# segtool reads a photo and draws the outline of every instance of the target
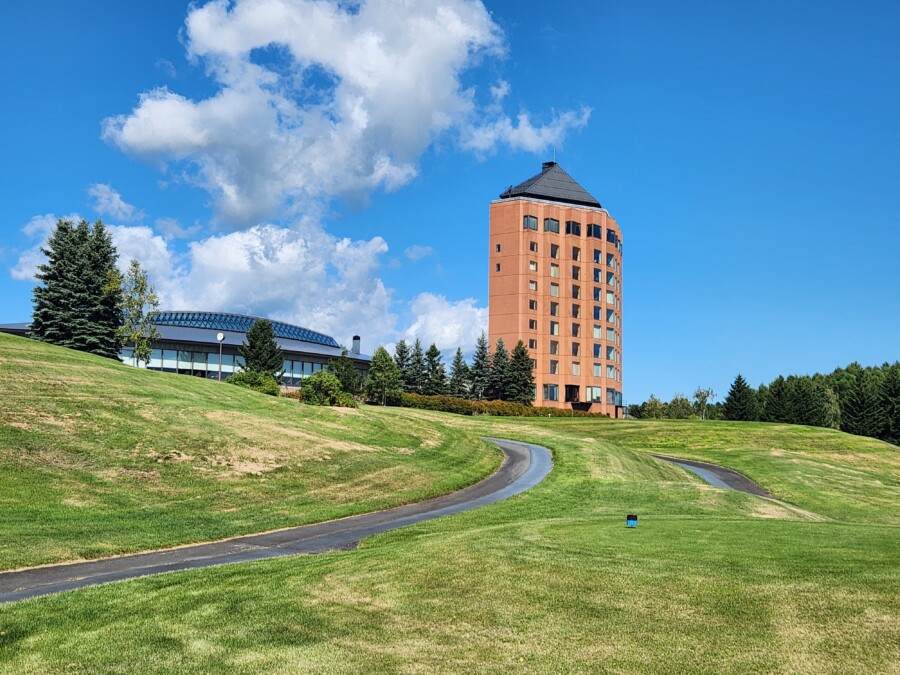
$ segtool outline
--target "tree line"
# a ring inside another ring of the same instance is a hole
[[[92,225],[83,220],[76,224],[72,220],[60,219],[42,251],[48,260],[38,267],[36,278],[40,283],[33,290],[33,311],[30,335],[38,340],[111,358],[118,358],[122,347],[129,342],[134,345],[133,360],[149,361],[152,342],[160,338],[151,318],[158,309],[157,297],[138,261],[132,259],[124,276],[116,266],[118,255],[107,227],[99,219]]]
[[[740,373],[736,376],[723,403],[707,406],[708,418],[738,421],[758,421],[816,426],[837,429],[852,434],[873,437],[900,446],[900,361],[865,368],[856,362],[827,374],[779,376],[767,384],[762,384],[757,388],[752,387]],[[645,418],[673,418],[698,416],[699,403],[696,392],[694,404],[679,394],[668,405],[653,396],[640,405],[628,406],[630,416]]]

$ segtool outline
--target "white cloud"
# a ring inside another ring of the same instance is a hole
[[[413,340],[417,337],[426,345],[433,342],[441,350],[453,350],[459,346],[465,351],[472,350],[479,335],[487,329],[488,311],[486,307],[477,307],[475,299],[470,298],[457,301],[449,301],[446,297],[429,293],[421,293],[410,303],[410,310],[413,316],[413,322],[404,332],[404,337],[409,340]]]
[[[88,194],[94,198],[94,209],[99,215],[113,218],[117,220],[128,222],[142,219],[145,214],[134,206],[125,202],[119,193],[107,184],[93,184],[88,189]]]
[[[484,154],[496,144],[536,151],[560,141],[567,130],[584,123],[576,112],[557,115],[547,127],[533,125],[524,112],[516,125],[498,107],[510,88],[504,80],[490,90],[493,103],[479,113],[475,90],[462,83],[464,74],[486,56],[503,56],[502,33],[480,0],[419,0],[412,2],[376,0],[348,3],[331,0],[215,0],[191,9],[186,19],[185,42],[189,58],[204,65],[219,89],[207,99],[193,100],[163,87],[143,93],[131,113],[105,119],[102,137],[124,151],[154,162],[178,164],[191,180],[211,193],[218,215],[233,224],[245,227],[290,206],[296,209],[339,195],[364,195],[375,189],[393,190],[409,182],[417,173],[417,160],[437,137],[453,130],[465,147]]]
[[[188,238],[198,233],[202,227],[197,223],[188,227],[182,226],[176,218],[165,217],[163,218],[157,218],[154,222],[155,229],[166,237],[174,239],[183,239]]]
[[[433,254],[433,250],[431,246],[417,245],[411,245],[405,249],[404,254],[410,261],[417,261]]]

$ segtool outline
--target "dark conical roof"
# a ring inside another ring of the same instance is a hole
[[[501,200],[513,197],[528,197],[591,207],[602,208],[600,203],[555,162],[544,162],[541,173],[528,179],[515,187],[511,187],[500,195]]]

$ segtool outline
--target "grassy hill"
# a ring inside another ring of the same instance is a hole
[[[0,569],[94,557],[206,540],[323,520],[382,508],[454,490],[479,479],[498,467],[501,455],[496,448],[437,422],[420,423],[401,418],[380,418],[363,411],[312,407],[197,378],[140,370],[105,359],[0,333]]]
[[[556,469],[536,489],[499,504],[371,538],[357,551],[291,558],[153,577],[0,607],[0,672],[510,672],[900,672],[900,449],[876,441],[816,428],[718,422],[467,418],[423,411],[365,408],[355,416],[312,409],[306,427],[334,431],[332,438],[364,443],[367,436],[437,430],[448,448],[487,435],[533,441],[553,449]],[[712,488],[692,474],[650,457],[651,451],[717,462],[744,472],[779,497],[774,501]],[[240,392],[240,400],[215,402],[236,412],[252,398]],[[636,531],[623,527],[626,513],[641,516]],[[212,395],[239,396],[213,386]]]

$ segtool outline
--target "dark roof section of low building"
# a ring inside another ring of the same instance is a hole
[[[543,162],[541,173],[530,178],[517,186],[509,188],[499,196],[502,200],[514,197],[529,197],[545,200],[598,208],[602,208],[600,203],[555,162]]]
[[[153,318],[153,323],[163,326],[175,326],[210,329],[224,331],[233,331],[246,333],[257,317],[219,312],[173,311],[162,311],[155,314]],[[292,339],[332,347],[340,347],[333,337],[301,327],[277,321],[271,321],[275,336],[284,339]]]

